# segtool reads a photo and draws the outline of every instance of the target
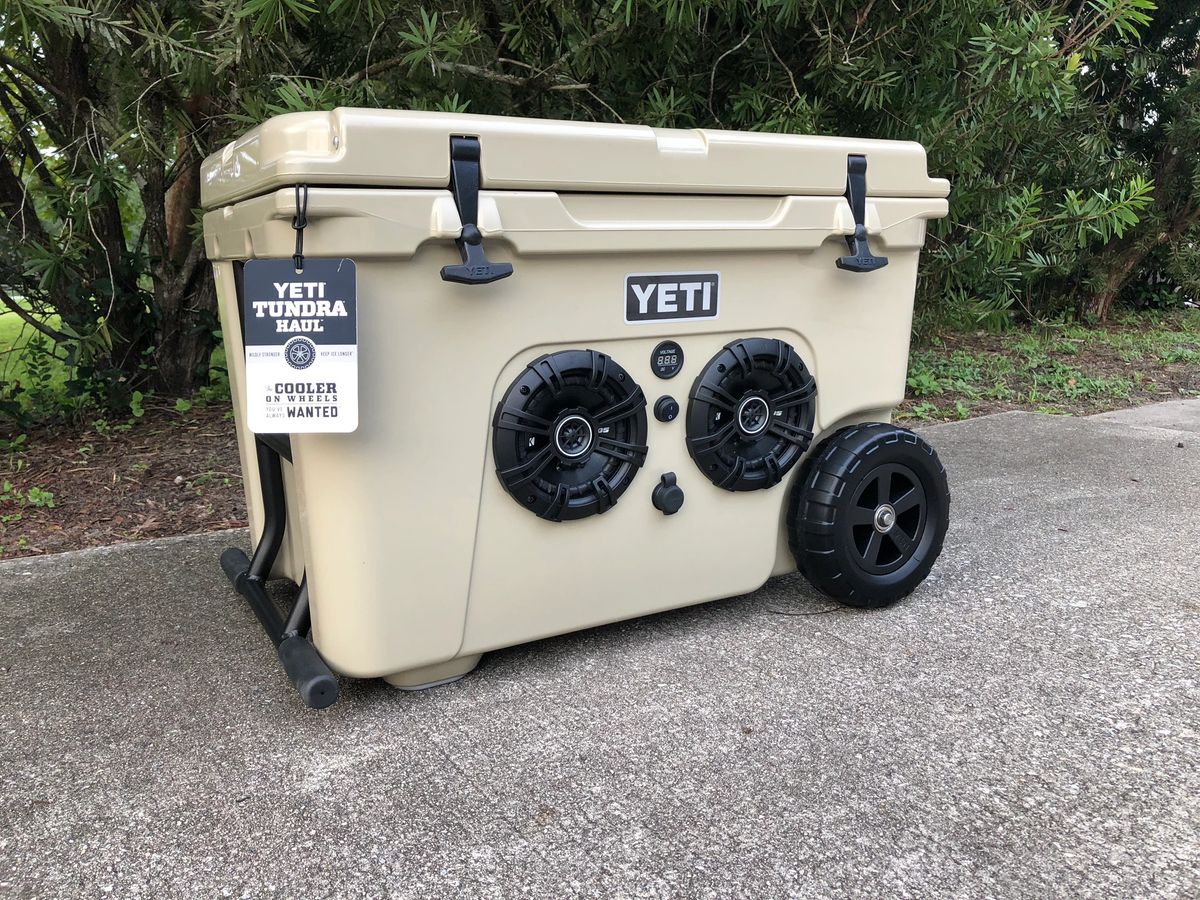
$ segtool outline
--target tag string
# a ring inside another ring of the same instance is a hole
[[[296,234],[295,251],[293,258],[294,266],[297,273],[303,272],[304,264],[303,241],[304,230],[307,225],[308,188],[306,184],[296,184],[295,189],[295,203],[296,212],[292,220],[292,227]]]

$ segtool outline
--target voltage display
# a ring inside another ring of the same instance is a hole
[[[676,341],[663,341],[654,348],[651,358],[651,368],[655,375],[663,379],[669,379],[677,375],[681,370],[685,358],[681,347]]]

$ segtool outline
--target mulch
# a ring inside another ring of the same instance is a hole
[[[119,423],[94,422],[81,425],[29,429],[19,450],[0,454],[0,558],[34,555],[195,532],[232,528],[247,524],[237,444],[229,406],[224,404],[196,407],[183,414],[171,408],[147,407],[141,418]],[[29,502],[30,489],[46,504],[42,491],[53,493],[53,507]]]

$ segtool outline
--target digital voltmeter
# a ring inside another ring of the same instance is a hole
[[[663,341],[654,348],[651,358],[651,368],[655,375],[663,379],[670,379],[679,373],[683,365],[684,357],[682,349],[676,341]]]

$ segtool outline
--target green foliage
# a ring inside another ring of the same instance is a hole
[[[984,332],[955,336],[953,349],[937,342],[915,348],[910,355],[908,375],[909,406],[901,412],[904,417],[922,419],[953,419],[1006,408],[1038,409],[1046,412],[1100,411],[1139,402],[1158,401],[1165,396],[1187,394],[1195,384],[1196,365],[1200,362],[1200,309],[1160,313],[1151,311],[1123,315],[1106,327],[1089,327],[1079,324],[1022,330],[995,337]]]
[[[53,492],[36,485],[23,492],[14,486],[11,480],[0,481],[0,504],[14,505],[20,507],[28,506],[51,509],[55,508],[55,496]],[[4,524],[18,520],[22,517],[18,514],[9,514]]]
[[[699,127],[913,139],[926,144],[932,172],[953,182],[949,218],[932,223],[920,284],[918,328],[948,324],[1004,330],[1014,322],[1061,323],[1074,314],[1105,316],[1117,297],[1146,308],[1177,305],[1200,294],[1200,67],[1196,66],[1200,0],[1155,5],[1147,0],[949,0],[937,3],[854,3],[842,0],[603,0],[593,2],[314,0],[0,0],[0,304],[30,314],[44,340],[29,353],[56,361],[75,407],[135,412],[151,389],[172,396],[217,396],[227,383],[206,373],[216,332],[212,284],[197,239],[198,161],[247,127],[278,113],[356,105],[642,123],[657,127]],[[43,372],[0,390],[0,415],[51,403]]]
[[[1166,284],[1170,286],[1171,292],[1184,300],[1200,306],[1200,225],[1188,229],[1177,241],[1167,245],[1163,267]],[[1175,305],[1168,299],[1167,304]]]
[[[34,486],[28,489],[26,496],[26,500],[30,506],[41,508],[55,508],[54,493],[37,486]]]
[[[913,405],[904,411],[897,414],[895,418],[899,421],[912,420],[928,420],[933,418],[939,414],[940,410],[936,404],[929,402],[921,402]]]
[[[47,341],[43,335],[36,333],[26,344],[24,356],[25,360],[25,372],[28,382],[25,389],[33,406],[44,408],[54,402],[53,382],[54,378],[54,366],[47,347]]]
[[[919,367],[911,369],[907,381],[907,385],[910,393],[914,396],[921,397],[941,393],[942,389],[940,382],[927,368]]]

